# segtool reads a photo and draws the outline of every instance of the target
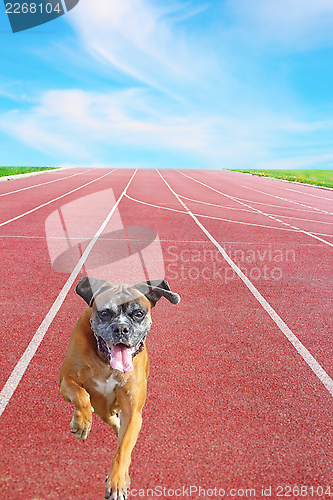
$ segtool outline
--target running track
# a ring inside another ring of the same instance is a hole
[[[6,383],[50,310],[70,276],[52,269],[45,234],[45,220],[56,209],[70,202],[112,187],[123,226],[145,225],[157,230],[163,251],[166,275],[172,289],[181,295],[181,302],[176,308],[163,299],[153,312],[153,326],[147,342],[151,365],[148,397],[144,411],[144,424],[132,456],[131,475],[133,488],[184,488],[184,498],[190,486],[224,489],[226,498],[262,498],[262,488],[272,487],[272,498],[315,498],[333,498],[332,460],[333,456],[333,345],[331,331],[332,295],[333,191],[225,171],[138,170],[124,192],[135,170],[71,169],[0,183],[1,305],[1,360],[0,383],[2,387],[0,499],[13,500],[97,500],[104,497],[104,482],[115,447],[112,431],[95,416],[92,430],[86,443],[78,443],[68,430],[73,408],[62,400],[58,387],[58,374],[72,326],[86,305],[73,291],[82,271],[63,295],[53,319],[43,329],[35,354],[31,354],[21,374],[15,376],[16,389]],[[288,495],[287,485],[307,488]],[[173,498],[172,491],[160,498]]]

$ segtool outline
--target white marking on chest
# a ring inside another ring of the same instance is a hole
[[[113,394],[114,392],[115,387],[118,385],[118,381],[114,379],[113,375],[111,374],[105,381],[101,381],[101,380],[96,381],[96,389],[97,391],[105,396],[109,396]]]

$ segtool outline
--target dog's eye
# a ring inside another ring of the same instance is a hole
[[[99,315],[103,318],[106,318],[110,316],[110,311],[108,310],[101,310],[103,311],[99,311]]]
[[[136,319],[142,319],[144,316],[145,315],[143,311],[138,310],[134,312],[133,315]]]

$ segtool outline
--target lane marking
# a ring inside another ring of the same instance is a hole
[[[282,210],[290,210],[290,207],[285,206],[281,206],[267,203],[256,201],[245,199],[238,197],[234,197],[235,199],[236,200],[250,203],[254,203],[259,205],[263,205],[263,206],[276,208]],[[307,209],[307,210],[299,208],[293,208],[293,211],[318,214],[318,211],[312,210]],[[181,173],[180,171],[177,172]]]
[[[92,239],[57,297],[43,321],[37,330],[34,336],[9,377],[0,394],[0,416],[1,416],[23,376],[30,362],[35,354],[47,331],[65,299],[70,289],[97,240],[103,231],[125,194],[137,171],[136,169],[122,193],[104,221]]]
[[[271,194],[252,188],[245,186],[240,186],[242,187],[253,191],[258,192],[267,196],[268,196],[283,200],[293,204],[299,205],[310,209],[313,210],[320,212],[324,214],[333,215],[333,213],[325,211],[325,210],[314,207],[309,206],[302,203],[291,200]]]
[[[235,200],[246,202],[249,203],[253,203],[257,205],[262,205],[268,207],[272,207],[276,209],[285,210],[290,210],[290,207],[286,206],[280,206],[272,204],[251,200],[245,199],[239,197],[235,197],[234,196]],[[318,211],[306,209],[296,208],[293,207],[293,211],[302,212],[319,215]],[[327,214],[322,214],[323,216]]]
[[[191,177],[176,169],[175,170],[179,173],[195,182],[200,184],[224,196],[252,209],[252,210],[280,223],[293,229],[299,232],[316,239],[329,246],[333,247],[333,243],[328,242],[328,241],[321,238],[315,234],[301,229],[297,227],[282,221],[279,219],[245,203],[240,201],[236,198],[220,191],[206,184]]]
[[[66,193],[51,200],[32,209],[20,215],[8,220],[1,223],[0,222],[0,227],[1,227],[21,218],[37,210],[54,202],[87,186],[109,175],[117,169],[115,169],[106,174],[85,184]]]
[[[206,202],[194,199],[189,198],[182,195],[179,195],[181,198],[190,201],[197,203],[224,209],[232,210],[241,211],[249,213],[253,213],[253,211],[252,210],[244,209],[239,209],[239,208],[220,205]],[[302,218],[279,215],[279,217],[284,218],[285,218],[307,222],[312,222],[317,223],[328,224],[332,225],[333,223],[333,222],[320,221],[316,220],[311,220]],[[277,217],[277,214],[266,214],[273,216]],[[307,213],[309,213],[308,210]],[[313,233],[316,234],[318,233]]]
[[[186,215],[186,212],[174,209],[168,207],[164,207],[156,205],[151,204],[147,202],[144,202],[140,200],[135,199],[131,197],[127,194],[125,194],[126,197],[131,200],[141,204],[150,206],[155,208],[172,211],[180,213],[185,213]]]
[[[189,216],[193,219],[219,251],[229,265],[237,274],[260,304],[266,311],[274,322],[285,336],[291,343],[304,360],[333,397],[333,381],[317,361],[299,340],[286,324],[260,293],[246,276],[228,255],[224,249],[215,239],[190,210],[162,176],[157,169],[158,173],[167,186],[187,212]]]
[[[30,189],[48,184],[59,181],[68,179],[75,176],[81,175],[90,171],[94,169],[88,169],[88,170],[68,176],[57,179],[56,179],[38,184],[37,184],[23,188],[8,192],[1,194],[0,193],[0,197],[2,197],[19,192]]]
[[[284,228],[272,226],[263,225],[241,221],[237,221],[223,218],[219,217],[211,216],[200,214],[195,213],[196,217],[210,218],[208,219],[219,220],[225,222],[244,225],[270,229],[282,231],[297,232],[303,231],[302,230],[290,228]],[[157,205],[156,205],[133,198],[126,194],[125,196],[129,199],[137,203],[145,205],[164,210],[167,210],[179,213],[186,214],[187,212]],[[329,234],[315,233],[310,233],[315,235],[329,237],[333,237],[333,236]],[[254,211],[240,209],[240,211],[245,211],[251,213]],[[180,198],[186,198],[180,195],[179,194]],[[206,203],[204,202],[198,202],[201,203]]]
[[[158,241],[165,242],[179,242],[193,244],[197,243],[201,243],[205,244],[208,243],[206,239],[202,240],[191,240],[169,239],[161,239]],[[1,238],[6,238],[11,239],[9,238],[17,239],[22,238],[29,239],[33,239],[46,241],[46,237],[34,236],[9,235],[4,235],[0,237]],[[256,242],[246,241],[229,241],[225,243],[227,243],[230,245],[236,244],[239,245],[256,245]],[[129,241],[127,240],[121,238],[111,239],[103,237],[103,241]],[[302,245],[309,247],[317,247],[316,243],[309,243]],[[152,240],[132,239],[130,241],[136,242],[145,241],[149,242]],[[81,238],[72,238],[72,242],[74,240],[81,241]],[[199,217],[200,217],[200,214],[193,214]],[[62,237],[54,237],[59,239]],[[287,243],[283,245],[288,246]],[[288,230],[280,228],[282,230]]]
[[[300,230],[271,226],[262,225],[253,223],[238,221],[230,220],[217,217],[194,213],[198,217],[206,218],[228,222],[232,223],[239,224],[264,228],[275,230],[284,231],[294,232],[299,233],[304,231]],[[310,234],[315,235],[327,237],[333,237],[331,234],[313,233]],[[324,241],[320,239],[322,238],[315,238],[321,241]],[[326,243],[328,244],[332,246],[333,246],[333,245],[327,242]]]
[[[320,199],[329,201],[333,202],[333,198],[328,198],[316,195],[311,194],[309,193],[305,193],[294,189],[288,188],[283,188],[286,190],[298,193],[303,195],[315,197]],[[316,186],[311,186],[314,187]]]

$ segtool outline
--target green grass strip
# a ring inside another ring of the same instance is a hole
[[[231,170],[252,174],[258,176],[269,177],[302,183],[326,187],[333,188],[333,170],[267,170],[245,169],[228,169]]]
[[[41,171],[49,170],[53,170],[59,167],[27,167],[23,166],[17,167],[12,166],[8,167],[0,166],[0,177],[22,174]]]

